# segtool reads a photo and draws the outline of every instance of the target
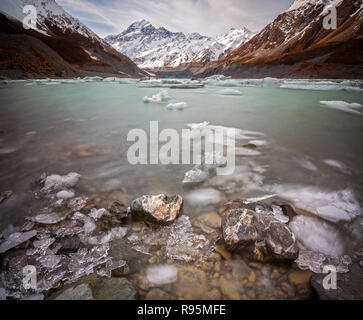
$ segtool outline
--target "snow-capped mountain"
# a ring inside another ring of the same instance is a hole
[[[13,50],[11,45],[2,50],[8,50],[9,62],[9,68],[13,68],[17,71],[40,73],[39,69],[47,73],[52,71],[58,73],[76,74],[82,71],[96,73],[115,74],[127,76],[142,76],[146,75],[128,58],[115,50],[86,26],[68,13],[54,0],[0,0],[1,28],[2,36],[9,41],[8,37],[19,46],[19,50]],[[23,8],[30,5],[36,8],[36,29],[23,29],[23,21],[28,12]],[[27,35],[21,42],[20,35]],[[43,67],[39,67],[39,61],[43,63]],[[43,44],[39,44],[39,39]]]
[[[68,33],[77,34],[84,37],[102,42],[102,39],[99,37],[92,31],[84,25],[77,19],[68,14],[62,7],[57,4],[55,0],[0,0],[0,10],[7,15],[16,19],[22,22],[26,15],[23,11],[24,7],[30,5],[35,6],[37,17],[37,31],[50,35],[60,33],[64,34]]]
[[[295,0],[289,8],[280,14],[268,25],[250,40],[244,43],[217,62],[212,62],[193,70],[193,75],[206,76],[217,74],[231,75],[237,77],[252,77],[256,76],[263,77],[273,76],[284,77],[304,77],[325,78],[329,77],[354,78],[360,78],[363,73],[363,57],[361,53],[363,34],[363,9],[362,0]],[[335,8],[337,13],[337,28],[326,28],[326,21],[330,21],[331,13]]]
[[[220,36],[215,39],[210,37],[204,36],[197,33],[185,34],[181,32],[171,32],[163,27],[157,28],[145,19],[132,24],[124,31],[118,35],[105,37],[105,40],[117,50],[131,58],[139,67],[153,69],[165,67],[176,67],[182,64],[193,62],[197,63],[213,61],[217,60],[253,37],[254,33],[246,28],[238,29],[232,29],[226,34]]]
[[[238,62],[254,62],[270,60],[308,50],[318,46],[322,47],[337,42],[342,42],[359,36],[361,32],[362,20],[362,0],[295,0],[292,5],[250,41],[242,45],[227,56],[227,59]],[[323,26],[323,20],[334,6],[338,12],[338,26],[337,30],[325,29]]]

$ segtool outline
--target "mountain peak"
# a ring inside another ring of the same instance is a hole
[[[148,21],[144,19],[140,19],[142,20],[139,20],[131,24],[129,28],[132,27],[135,29],[141,29],[149,25],[152,26],[152,24]]]

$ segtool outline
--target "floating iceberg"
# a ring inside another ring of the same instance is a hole
[[[183,102],[178,102],[176,103],[171,103],[167,105],[167,109],[172,110],[182,110],[188,106],[187,103]]]
[[[361,108],[362,106],[361,104],[357,103],[349,103],[342,101],[320,101],[321,104],[329,108],[348,112],[360,115],[363,115],[362,113],[356,110],[356,108]]]
[[[146,103],[164,103],[170,100],[170,98],[168,94],[167,90],[161,90],[160,92],[154,95],[150,98],[150,97],[145,96],[143,100],[145,104]]]
[[[237,96],[241,96],[242,94],[239,90],[231,89],[225,89],[223,90],[217,91],[216,94],[223,95]]]

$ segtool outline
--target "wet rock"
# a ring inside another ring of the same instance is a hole
[[[227,211],[223,217],[222,224],[223,237],[226,248],[232,251],[236,250],[248,252],[251,260],[263,261],[278,260],[295,260],[298,256],[298,247],[294,236],[290,229],[283,223],[269,216],[243,208],[234,208]]]
[[[54,299],[56,300],[94,300],[92,293],[92,291],[88,284],[80,284],[80,285],[68,289],[63,292]]]
[[[362,299],[363,295],[363,274],[360,267],[358,263],[354,263],[350,268],[350,272],[342,274],[340,273],[337,274],[337,285],[336,289],[325,289],[323,285],[324,278],[332,274],[331,273],[323,274],[314,274],[311,278],[310,283],[316,293],[321,300],[353,300]],[[331,284],[331,281],[326,281],[330,284]]]
[[[214,228],[216,229],[221,227],[221,218],[218,214],[214,213],[208,213],[206,214],[201,215],[203,216],[198,217],[198,221],[203,224],[209,227]]]
[[[182,299],[188,299],[192,300],[196,299],[196,300],[205,298],[205,297],[208,292],[208,286],[207,277],[204,271],[200,269],[190,266],[179,266],[178,271],[178,281],[174,284],[178,297]]]
[[[69,237],[65,237],[61,238],[59,242],[61,246],[58,252],[56,253],[60,254],[73,253],[78,251],[83,245],[81,242],[80,238],[77,236],[67,236]]]
[[[0,194],[0,204],[5,201],[9,199],[12,195],[14,193],[10,190],[2,192]]]
[[[108,209],[111,214],[120,218],[126,218],[128,215],[127,211],[127,207],[121,202],[119,201],[115,201],[110,205]]]
[[[146,295],[145,299],[148,300],[174,300],[175,298],[175,297],[166,292],[163,291],[157,288],[153,288],[155,289],[151,289]]]
[[[137,290],[135,286],[125,278],[103,278],[96,286],[93,291],[94,292],[94,296],[96,300],[135,300],[136,298]]]
[[[238,291],[234,287],[232,282],[224,277],[225,276],[223,276],[219,278],[219,287],[222,293],[227,299],[236,300],[240,300],[240,295]]]
[[[130,208],[130,212],[133,216],[138,218],[147,222],[153,223],[161,225],[167,225],[173,223],[176,218],[178,218],[181,213],[183,204],[183,200],[180,195],[172,196],[166,196],[164,193],[159,195],[145,195],[137,199],[132,202]]]
[[[232,256],[231,252],[230,252],[227,250],[226,249],[223,245],[220,245],[216,247],[216,251],[225,259],[227,260],[231,259]]]
[[[313,274],[311,271],[297,271],[290,273],[288,277],[290,283],[296,286],[296,285],[300,285],[304,284],[309,283],[310,279]]]

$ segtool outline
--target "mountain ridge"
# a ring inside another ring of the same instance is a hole
[[[244,42],[252,38],[255,33],[244,27],[240,29],[233,28],[227,33],[219,36],[215,38],[202,35],[196,32],[188,34],[181,32],[172,32],[164,27],[157,28],[147,20],[143,19],[133,23],[126,29],[117,35],[112,35],[105,37],[105,41],[111,45],[120,52],[130,57],[139,67],[143,68],[156,69],[166,67],[177,67],[186,63],[204,63],[216,60],[225,55]]]

